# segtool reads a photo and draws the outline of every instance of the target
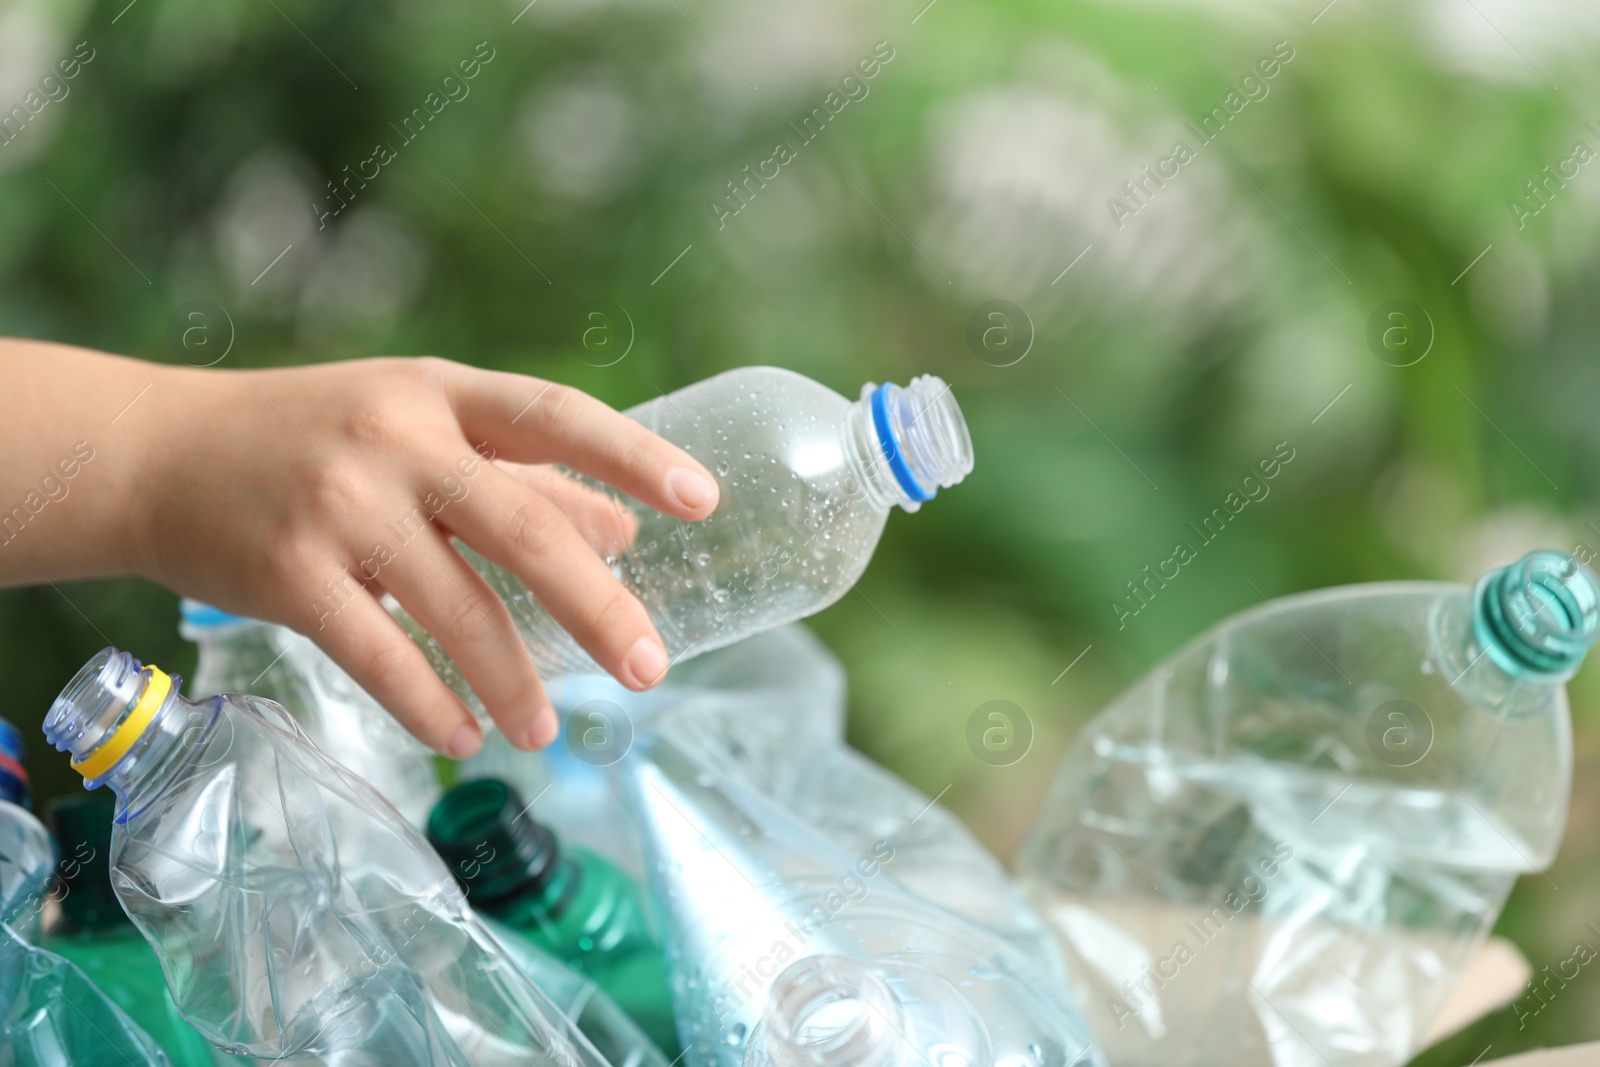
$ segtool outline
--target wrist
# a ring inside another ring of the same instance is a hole
[[[182,570],[182,561],[173,559],[174,543],[171,523],[188,521],[181,503],[184,493],[200,482],[193,465],[216,453],[194,438],[198,429],[207,422],[206,413],[226,409],[225,388],[240,372],[213,371],[159,364],[140,364],[140,388],[148,387],[140,401],[118,419],[117,476],[126,495],[117,503],[114,542],[122,556],[116,561],[120,571],[171,586],[174,575]]]

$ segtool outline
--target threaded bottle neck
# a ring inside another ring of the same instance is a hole
[[[523,895],[542,893],[552,882],[560,866],[561,852],[553,832],[527,814],[520,793],[501,779],[481,778],[458,784],[445,793],[430,812],[426,830],[430,842],[445,861],[475,907],[491,908]]]
[[[940,489],[958,483],[974,468],[973,448],[966,422],[948,384],[936,376],[923,374],[903,388],[892,383],[864,385],[853,419],[853,430],[870,492],[913,513]]]
[[[790,965],[772,981],[763,1020],[767,1051],[775,1067],[885,1067],[895,1061],[895,1053],[905,1028],[900,1001],[886,983],[856,960],[842,955],[809,956]]]
[[[135,788],[149,791],[168,781],[194,748],[204,740],[217,719],[218,706],[194,705],[180,697],[181,676],[168,676],[153,665],[146,666],[127,653],[108,646],[89,660],[55,699],[42,725],[47,739],[56,749],[71,754],[73,768],[84,777],[86,788],[93,789],[105,783],[130,803]],[[173,710],[181,707],[191,712],[187,715]],[[138,810],[131,810],[122,817],[132,817]]]
[[[1473,634],[1494,663],[1514,677],[1555,683],[1571,678],[1600,633],[1600,583],[1590,570],[1565,553],[1539,549],[1508,566],[1491,571],[1478,581],[1473,593]]]

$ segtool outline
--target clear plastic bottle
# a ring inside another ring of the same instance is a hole
[[[606,860],[583,849],[563,848],[549,829],[534,819],[521,795],[497,778],[480,778],[457,784],[442,797],[428,818],[428,838],[460,882],[475,910],[493,917],[517,935],[594,979],[664,1052],[675,1061],[679,1049],[665,959],[638,884]]]
[[[31,804],[31,791],[20,735],[8,721],[0,718],[0,922],[11,925],[25,938],[35,941],[40,925],[41,906],[53,876],[58,853],[55,840],[28,808]]]
[[[1039,969],[1065,983],[1065,969],[1052,935],[999,863],[949,811],[838,739],[829,740],[797,731],[795,720],[803,710],[745,705],[731,692],[669,685],[657,690],[671,707],[661,715],[674,743],[691,750],[702,769],[727,788],[749,793],[850,855],[866,855],[882,844],[895,854],[884,874],[911,892],[1008,941],[1032,957]]]
[[[111,885],[109,860],[115,805],[114,798],[97,791],[54,799],[48,811],[63,858],[61,874],[59,918],[37,944],[76,965],[87,978],[163,1049],[176,1067],[207,1067],[228,1060],[184,1020],[168,990],[158,956],[131,923],[117,901]]]
[[[109,647],[91,659],[58,697],[44,720],[47,739],[71,756],[90,789],[109,784],[119,799],[111,849],[112,885],[129,916],[158,952],[174,999],[191,1023],[224,1051],[260,1057],[318,1057],[343,1067],[598,1067],[605,1062],[509,957],[466,906],[460,889],[424,839],[367,784],[322,753],[279,704],[237,693],[191,702],[178,695],[178,680]]]
[[[0,745],[10,758],[0,770],[0,863],[0,1013],[0,1063],[24,1067],[173,1067],[161,1048],[94,985],[74,963],[32,944],[56,867],[57,847],[48,830],[19,802],[27,799],[27,783],[19,737],[5,720],[0,720]],[[63,875],[77,871],[76,849],[61,865]]]
[[[538,798],[534,811],[563,841],[603,856],[641,883],[646,878],[640,846],[615,795],[609,770],[636,738],[651,729],[657,715],[675,707],[740,707],[748,716],[783,725],[797,737],[821,744],[843,744],[846,678],[840,662],[805,625],[793,622],[684,663],[658,688],[635,694],[605,675],[577,675],[554,679],[548,692],[565,725],[562,738],[545,751],[525,752],[513,748],[498,731],[488,734],[482,751],[459,766],[458,781],[484,777],[503,779],[528,798]]]
[[[1550,864],[1563,834],[1571,775],[1570,728],[1564,686],[1600,630],[1600,586],[1586,569],[1560,553],[1538,551],[1468,587],[1426,583],[1385,583],[1326,590],[1278,600],[1226,620],[1161,664],[1083,728],[1019,856],[1018,871],[1063,945],[1089,1019],[1112,1061],[1120,1065],[1389,1067],[1407,1060],[1486,936],[1516,878]]]
[[[172,1062],[155,1042],[88,980],[79,968],[57,955],[33,946],[10,926],[0,923],[0,1062],[17,1067],[171,1067]]]
[[[929,374],[917,378],[907,387],[866,385],[856,403],[795,372],[769,367],[748,367],[724,373],[627,410],[626,415],[690,453],[718,478],[721,495],[715,512],[700,522],[679,521],[603,488],[634,520],[619,525],[637,530],[630,543],[606,542],[601,531],[586,531],[626,586],[639,597],[656,625],[672,660],[709,651],[823,609],[849,590],[870,559],[893,504],[914,512],[940,488],[956,484],[973,468],[972,445],[963,417],[946,383]],[[464,548],[467,557],[506,601],[540,672],[547,677],[600,672],[590,657],[553,621],[516,576]],[[396,611],[444,679],[476,709],[478,705],[443,649],[397,607]]]
[[[180,603],[180,634],[198,645],[198,660],[190,694],[249,693],[274,701],[290,710],[313,742],[375,788],[419,829],[441,790],[432,753],[404,729],[362,688],[308,638],[282,626],[232,615],[187,597]]]
[[[1063,983],[1016,943],[909,890],[894,874],[900,855],[890,839],[905,828],[896,797],[886,813],[885,836],[875,837],[865,820],[834,836],[843,823],[813,827],[728,764],[728,749],[706,744],[700,728],[709,717],[734,725],[738,715],[704,716],[685,712],[658,726],[619,767],[629,805],[646,843],[653,886],[665,919],[686,1063],[695,1067],[909,1067],[930,1062],[956,1067],[1099,1067],[1104,1064]],[[800,748],[790,758],[806,766],[816,753]],[[833,802],[847,806],[854,798],[837,794]]]
[[[616,1067],[670,1067],[669,1060],[641,1029],[593,979],[573,969],[540,948],[522,933],[483,915],[482,922],[498,940],[506,952],[593,1044],[602,1057]]]

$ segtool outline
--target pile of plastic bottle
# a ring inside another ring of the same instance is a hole
[[[1600,633],[1600,582],[1567,555],[1539,551],[1468,586],[1394,583],[1329,590],[1276,601],[1224,621],[1156,668],[1089,723],[1069,752],[1011,876],[950,813],[846,744],[843,670],[797,620],[838,598],[864,569],[892,503],[911,510],[971,470],[971,444],[948,389],[935,379],[865,390],[857,405],[783,371],[727,374],[631,413],[717,468],[725,492],[717,514],[694,528],[639,508],[615,560],[680,661],[658,689],[635,694],[601,676],[509,573],[474,558],[507,597],[563,716],[565,738],[544,753],[519,752],[497,737],[461,765],[436,760],[305,636],[185,601],[181,631],[200,647],[193,685],[109,647],[93,657],[54,701],[44,729],[91,790],[47,805],[48,830],[32,812],[21,736],[7,726],[0,733],[0,1064],[191,1067],[247,1061],[344,1067],[1061,1067],[1230,1065],[1389,1067],[1405,1062],[1484,939],[1516,877],[1549,864],[1564,829],[1572,762],[1565,682]],[[437,645],[413,629],[448,682],[471,696]]]

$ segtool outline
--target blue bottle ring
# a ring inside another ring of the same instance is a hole
[[[881,448],[890,469],[901,487],[914,502],[920,503],[932,499],[937,491],[925,491],[912,472],[897,444],[891,429],[887,407],[887,397],[890,384],[885,383],[872,392],[870,403],[873,420]]]
[[[180,602],[180,616],[183,621],[193,626],[204,629],[219,628],[253,620],[225,612],[209,604],[188,598],[183,598]]]
[[[0,718],[0,799],[7,800],[26,808],[31,808],[31,795],[30,780],[25,767],[25,749],[21,732],[6,719]]]

